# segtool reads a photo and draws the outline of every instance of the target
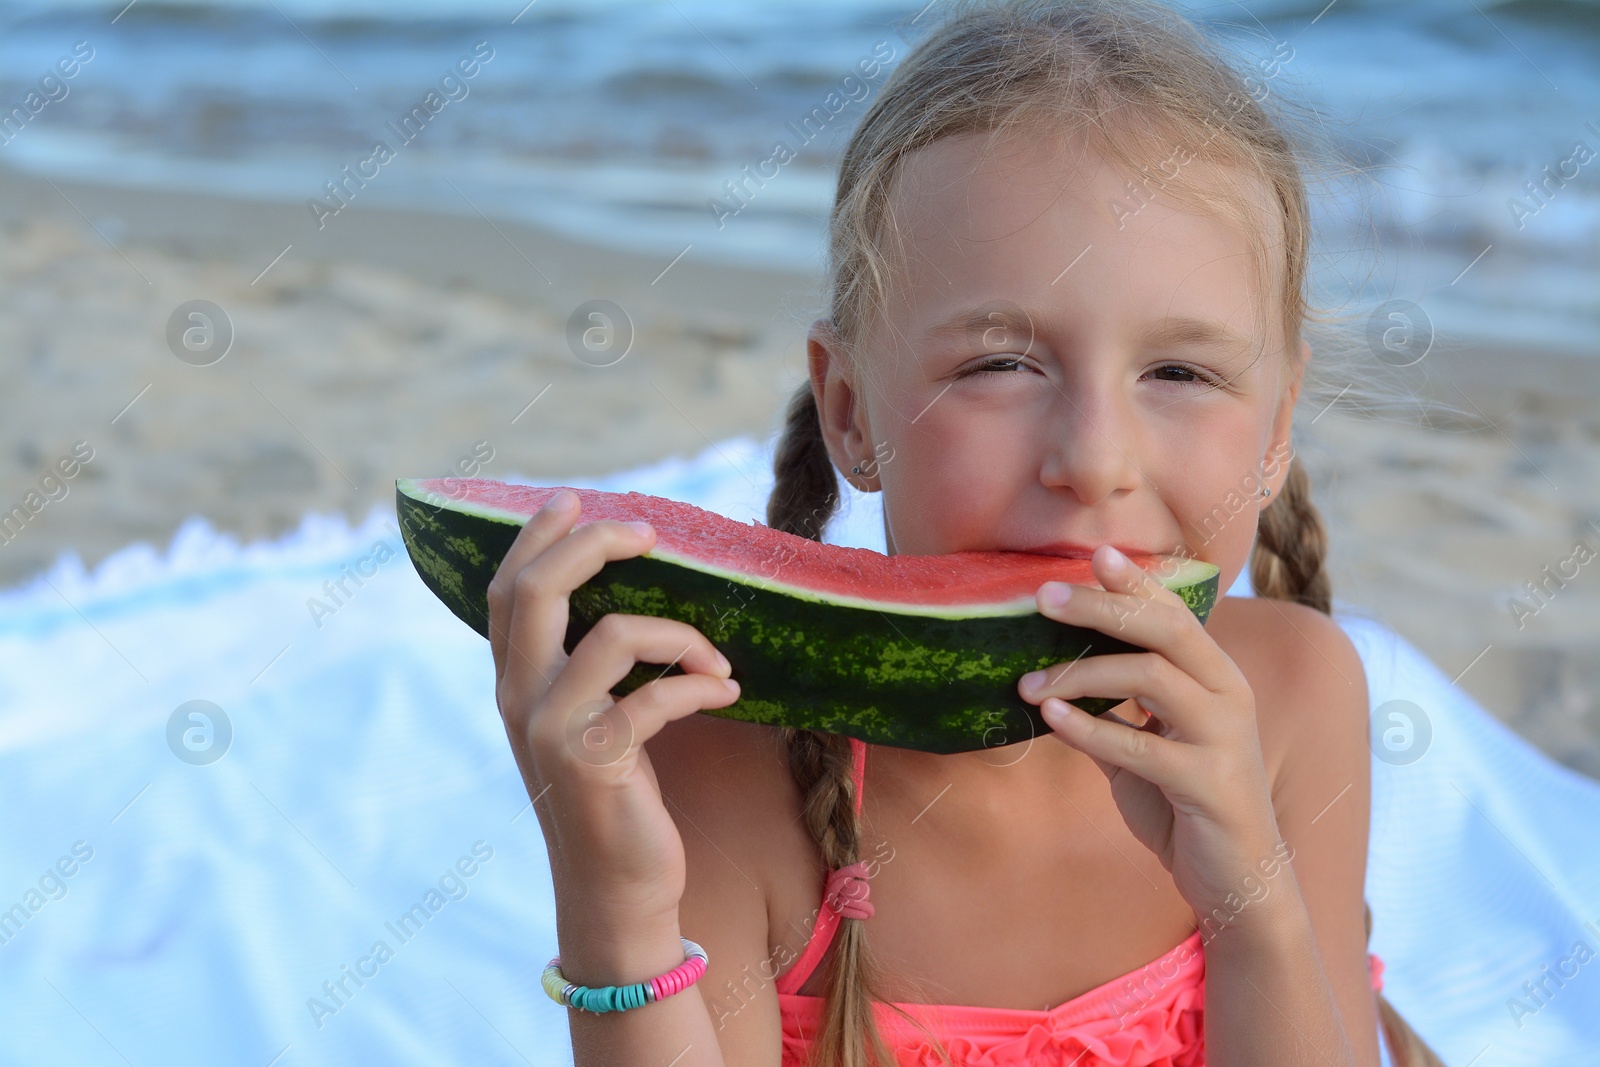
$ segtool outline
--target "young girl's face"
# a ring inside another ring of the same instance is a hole
[[[1084,147],[1015,139],[995,145],[980,132],[944,139],[905,158],[890,200],[902,237],[884,246],[893,266],[886,303],[861,340],[859,374],[843,363],[824,323],[812,332],[813,373],[828,381],[821,408],[831,451],[846,470],[857,463],[881,485],[890,553],[937,554],[966,549],[1044,550],[1085,557],[1104,542],[1130,553],[1178,552],[1216,563],[1225,590],[1247,561],[1264,485],[1277,492],[1287,472],[1289,419],[1302,361],[1286,361],[1277,292],[1262,291],[1245,234],[1219,216],[1183,207],[1158,193],[1146,203],[1130,197],[1124,176]],[[1208,173],[1194,160],[1182,178],[1248,182],[1241,174]],[[1267,224],[1274,218],[1260,189],[1248,184]]]

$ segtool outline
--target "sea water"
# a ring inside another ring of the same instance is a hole
[[[46,176],[278,199],[305,205],[308,234],[339,224],[343,212],[379,205],[532,222],[580,239],[652,253],[820,271],[837,161],[845,140],[938,7],[870,0],[536,0],[142,0],[21,2],[0,4],[0,164]],[[1317,181],[1318,283],[1335,303],[1407,299],[1423,308],[1433,328],[1592,355],[1600,332],[1600,157],[1600,82],[1600,3],[1545,0],[1232,0],[1186,8],[1228,40],[1262,96],[1311,104],[1337,160]],[[93,51],[69,79],[56,66],[76,48]]]

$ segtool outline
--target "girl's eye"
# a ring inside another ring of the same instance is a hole
[[[1019,358],[999,356],[986,359],[962,372],[960,377],[965,377],[977,374],[1003,374],[1010,373],[1026,367]]]
[[[1189,366],[1178,364],[1165,364],[1149,373],[1160,380],[1189,385],[1200,385],[1213,386],[1218,384],[1215,378]]]

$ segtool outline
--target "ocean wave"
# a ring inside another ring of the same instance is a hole
[[[414,106],[451,59],[478,40],[492,39],[501,56],[362,198],[374,204],[431,210],[460,201],[444,173],[489,214],[672,257],[693,241],[696,255],[809,270],[818,263],[839,149],[860,113],[842,114],[732,216],[710,207],[747,168],[769,158],[795,118],[812,112],[876,40],[896,41],[920,5],[824,0],[751,4],[733,0],[542,0],[519,12],[517,0],[140,0],[109,25],[126,0],[19,0],[0,8],[0,112],[16,103],[74,39],[92,35],[98,56],[67,99],[6,144],[0,162],[50,176],[306,201],[349,161],[365,158],[395,116]],[[1408,246],[1475,255],[1486,245],[1529,262],[1528,272],[1501,280],[1497,293],[1519,307],[1548,307],[1582,324],[1599,314],[1600,159],[1562,183],[1545,171],[1570,172],[1575,141],[1600,153],[1600,86],[1600,0],[1477,0],[1481,15],[1452,0],[1250,0],[1189,0],[1188,9],[1237,42],[1240,53],[1262,50],[1262,35],[1296,42],[1297,54],[1272,91],[1310,104],[1369,187],[1371,217],[1326,231],[1359,237],[1373,229]]]

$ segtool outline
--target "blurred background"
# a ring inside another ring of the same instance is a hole
[[[781,406],[804,375],[804,329],[819,313],[826,215],[839,151],[929,9],[872,0],[742,3],[731,0],[227,0],[117,3],[7,0],[0,20],[0,587],[50,600],[40,573],[92,575],[105,558],[139,541],[170,560],[188,518],[247,542],[306,530],[307,515],[359,522],[392,500],[394,478],[463,474],[569,484],[719,452],[748,482],[752,515]],[[1244,65],[1276,59],[1270,93],[1315,107],[1338,164],[1318,178],[1318,287],[1357,352],[1357,373],[1303,406],[1296,432],[1329,528],[1335,599],[1401,633],[1502,722],[1566,767],[1600,776],[1600,4],[1570,0],[1241,0],[1187,7],[1229,41]],[[1361,366],[1391,386],[1390,404],[1362,403]],[[600,358],[579,336],[597,320],[608,332]],[[11,742],[43,726],[8,719]]]

